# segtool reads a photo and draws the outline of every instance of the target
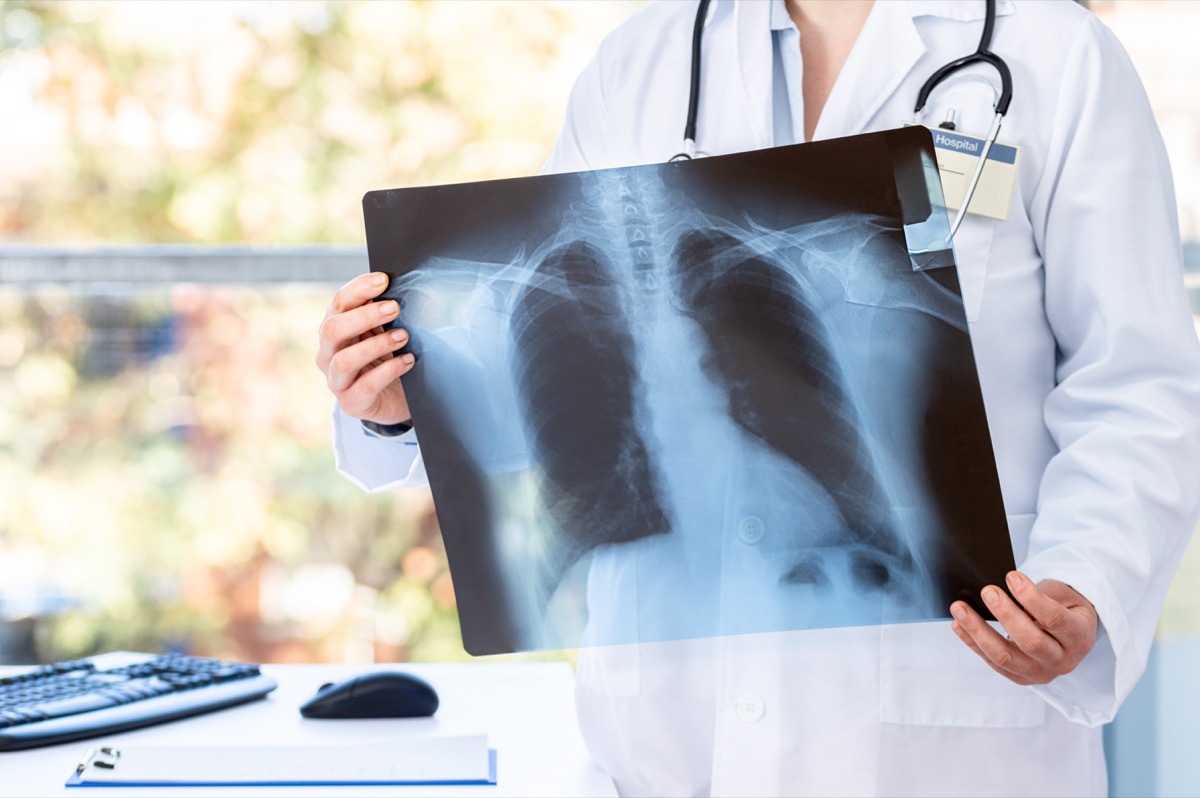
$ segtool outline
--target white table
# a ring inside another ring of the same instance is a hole
[[[440,694],[441,706],[433,718],[385,720],[311,720],[300,717],[298,707],[328,681],[338,681],[363,672],[366,667],[321,665],[263,665],[262,671],[276,679],[280,686],[264,700],[208,714],[130,732],[25,751],[0,753],[0,794],[3,798],[58,796],[77,798],[146,798],[151,795],[210,796],[411,796],[617,796],[611,780],[590,760],[576,724],[572,671],[566,663],[468,663],[377,666],[405,670],[428,680]],[[99,745],[278,745],[329,746],[384,743],[416,736],[446,735],[487,734],[490,747],[497,749],[497,782],[496,786],[172,788],[64,788],[64,783],[87,748]]]

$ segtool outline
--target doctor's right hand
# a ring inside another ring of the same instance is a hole
[[[382,326],[395,320],[399,313],[398,303],[393,300],[373,302],[385,289],[388,283],[387,275],[377,272],[362,275],[345,284],[334,294],[319,330],[319,344],[315,362],[326,378],[327,385],[344,412],[351,417],[386,425],[411,422],[411,415],[399,377],[411,369],[415,358],[410,354],[396,354],[408,341],[408,334],[403,329],[384,330]]]

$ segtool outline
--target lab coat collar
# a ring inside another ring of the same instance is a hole
[[[963,0],[908,0],[909,11],[913,19],[922,16],[937,16],[965,22],[982,21],[985,17],[986,4],[981,0],[970,2]],[[1016,8],[1012,0],[997,0],[997,17],[1010,15],[1016,13]]]
[[[907,4],[883,0],[876,2],[822,112],[814,138],[821,139],[850,135],[860,132],[925,52],[926,48],[917,31]],[[770,36],[770,3],[743,0],[736,5],[737,56],[743,96],[756,148],[766,148],[772,144],[771,91],[772,69],[772,44]]]
[[[862,132],[880,108],[894,93],[927,50],[906,4],[877,0],[874,5],[842,69],[822,111],[814,136],[818,140],[851,135]],[[903,120],[898,118],[887,122],[898,127]]]
[[[859,134],[927,51],[914,20],[922,16],[936,16],[967,22],[983,20],[986,3],[963,0],[910,0],[906,3],[893,0],[877,0],[822,112],[813,137],[817,140]],[[772,46],[770,28],[771,3],[758,0],[742,0],[736,4],[736,46],[742,92],[756,148],[771,147],[773,130],[771,114]],[[1017,12],[1011,0],[997,0],[997,17]],[[893,123],[898,126],[904,121],[897,118]]]
[[[772,145],[772,44],[770,26],[770,2],[748,2],[744,0],[736,5],[736,49],[742,93],[747,104],[746,113],[752,129],[755,148],[766,148]]]

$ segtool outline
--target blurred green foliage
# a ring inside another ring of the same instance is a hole
[[[445,2],[219,2],[173,0],[169,3],[0,0],[0,85],[7,84],[8,132],[0,131],[0,145],[21,155],[0,166],[0,238],[47,242],[340,242],[361,240],[360,196],[370,189],[514,176],[536,172],[549,153],[572,81],[607,29],[637,6],[632,3],[451,1]]]
[[[0,658],[56,660],[114,648],[179,649],[260,661],[462,660],[453,592],[431,501],[424,489],[369,496],[334,472],[329,436],[330,397],[312,361],[316,330],[333,287],[165,285],[125,290],[86,282],[26,288],[0,286]],[[549,153],[571,82],[604,33],[639,3],[535,2],[38,2],[0,1],[0,242],[47,244],[188,242],[248,244],[362,242],[361,195],[370,189],[534,174]]]
[[[33,640],[39,659],[57,659],[112,648],[157,649],[173,646],[231,657],[270,661],[462,658],[452,590],[431,503],[425,490],[368,496],[333,471],[328,428],[330,401],[311,359],[312,321],[324,312],[325,292],[289,287],[225,289],[178,286],[158,293],[82,294],[59,288],[0,293],[0,535],[0,592],[36,597],[45,617]]]

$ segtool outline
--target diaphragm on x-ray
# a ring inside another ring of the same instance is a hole
[[[477,183],[371,192],[364,199],[370,267],[392,276],[385,297],[397,299],[417,364],[403,379],[448,554],[466,650],[479,654],[945,618],[958,597],[978,605],[978,589],[1002,580],[1013,559],[929,132],[911,129],[691,161]]]

